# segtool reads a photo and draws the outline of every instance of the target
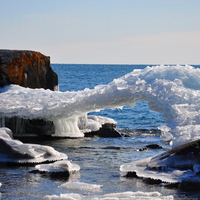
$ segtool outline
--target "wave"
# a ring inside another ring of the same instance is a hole
[[[91,89],[86,88],[80,91],[63,92],[40,89],[35,89],[25,88],[15,85],[6,86],[0,89],[0,118],[17,116],[31,119],[38,118],[53,121],[56,127],[56,136],[84,137],[84,130],[88,130],[88,127],[99,127],[102,123],[100,119],[93,120],[87,118],[87,113],[106,109],[123,108],[123,106],[132,106],[139,101],[147,101],[151,109],[164,114],[165,119],[167,123],[167,127],[160,127],[161,131],[161,139],[171,141],[172,146],[177,146],[186,142],[200,138],[199,132],[200,126],[200,76],[200,69],[187,65],[178,65],[174,66],[163,65],[148,67],[142,69],[136,69],[122,77],[114,80],[106,85],[99,85]],[[99,125],[93,125],[97,123]],[[109,121],[110,119],[105,119]]]

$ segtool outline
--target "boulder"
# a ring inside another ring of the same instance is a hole
[[[93,136],[102,137],[113,137],[111,138],[121,137],[123,136],[120,132],[116,130],[116,125],[111,123],[105,123],[107,124],[103,124],[101,128],[99,130],[86,133],[85,132],[85,137],[95,137]]]
[[[0,50],[0,87],[7,85],[10,83],[12,84],[16,84],[24,87],[35,88],[41,88],[53,90],[58,87],[58,79],[57,75],[52,69],[50,65],[50,57],[44,55],[38,52],[25,50]]]

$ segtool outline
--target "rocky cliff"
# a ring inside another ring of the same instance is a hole
[[[1,87],[10,83],[13,84],[17,84],[24,87],[35,88],[42,88],[46,89],[55,90],[55,88],[57,88],[58,83],[58,79],[57,75],[52,69],[50,65],[50,57],[44,55],[38,52],[33,51],[21,50],[0,50],[0,85]]]

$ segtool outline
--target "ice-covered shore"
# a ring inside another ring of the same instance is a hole
[[[120,78],[114,80],[107,85],[99,85],[92,89],[84,89],[83,91],[63,92],[40,89],[33,89],[25,88],[15,85],[6,86],[0,89],[0,116],[3,122],[3,117],[8,117],[17,116],[31,119],[36,118],[54,121],[56,128],[56,136],[83,137],[84,135],[80,127],[84,130],[92,130],[101,127],[102,123],[100,119],[95,120],[91,119],[87,119],[86,114],[92,111],[102,110],[108,108],[121,108],[126,105],[133,106],[138,101],[147,101],[153,110],[163,113],[167,123],[168,127],[161,127],[162,132],[161,139],[171,141],[172,146],[177,146],[186,142],[200,138],[199,130],[200,126],[200,79],[200,70],[188,65],[183,65],[171,66],[162,65],[158,66],[148,67],[144,69],[136,70]],[[109,123],[111,119],[106,119]]]

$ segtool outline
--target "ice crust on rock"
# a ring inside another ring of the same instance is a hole
[[[109,108],[109,109],[120,108],[124,106],[132,106],[138,101],[147,101],[153,110],[163,113],[170,131],[166,131],[163,135],[163,139],[170,140],[172,145],[175,146],[200,138],[199,130],[200,124],[200,69],[187,65],[178,65],[174,66],[160,65],[159,66],[147,67],[145,69],[135,70],[118,79],[114,79],[110,84],[97,86],[93,89],[85,89],[81,91],[63,92],[40,89],[33,89],[25,88],[15,85],[6,86],[0,89],[0,114],[1,118],[6,117],[19,116],[25,118],[39,118],[53,121],[56,127],[56,136],[83,137],[85,130],[98,128],[102,124],[94,120],[92,122],[86,117],[81,117],[92,111],[97,111]],[[81,127],[83,131],[78,128]],[[81,122],[82,124],[77,124]]]
[[[0,162],[5,163],[40,163],[48,161],[50,162],[59,160],[66,159],[68,158],[66,154],[58,152],[53,148],[49,146],[35,144],[23,143],[21,141],[13,139],[9,136],[13,134],[12,133],[8,128],[0,128]]]
[[[67,172],[72,173],[80,170],[80,166],[76,164],[73,164],[71,161],[67,160],[60,160],[62,161],[57,161],[51,164],[40,164],[35,166],[36,169],[42,172],[60,172],[69,171]]]
[[[128,176],[128,174],[132,172],[137,176],[134,177],[146,178],[150,178],[154,180],[159,180],[163,182],[170,183],[178,183],[187,182],[195,184],[200,184],[200,180],[199,171],[200,167],[198,155],[199,154],[195,155],[196,152],[192,151],[192,149],[190,148],[191,151],[185,151],[186,148],[181,152],[177,150],[178,147],[176,148],[168,151],[160,155],[129,163],[120,166],[120,169],[122,176]],[[195,145],[194,148],[195,150]]]
[[[135,172],[138,177],[143,178],[150,178],[156,180],[161,180],[162,182],[173,183],[177,183],[181,181],[181,177],[184,173],[185,175],[186,170],[184,171],[178,170],[168,169],[168,171],[156,170],[152,170],[148,169],[148,163],[150,162],[151,158],[147,158],[142,160],[136,161],[122,165],[121,164],[120,169],[122,176],[124,176],[129,172]]]

